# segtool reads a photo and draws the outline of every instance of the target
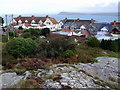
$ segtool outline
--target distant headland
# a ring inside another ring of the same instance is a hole
[[[99,13],[85,13],[73,12],[61,12],[57,14],[60,15],[107,15],[114,16],[118,16],[118,13],[116,12],[105,12],[101,13],[103,12]]]

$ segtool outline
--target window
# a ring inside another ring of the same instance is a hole
[[[50,25],[51,23],[50,22],[46,22],[46,24]]]

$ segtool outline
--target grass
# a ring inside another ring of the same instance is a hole
[[[76,47],[76,50],[79,56],[79,62],[84,63],[88,63],[92,62],[93,63],[98,61],[94,59],[97,57],[103,56],[108,57],[113,57],[120,58],[120,53],[116,53],[112,51],[106,50],[104,50],[98,47],[93,47],[95,48],[86,45],[86,44],[81,43],[80,45]],[[104,53],[102,52],[106,52],[106,54]]]
[[[7,87],[8,88],[40,88],[38,81],[37,83],[36,80],[32,79],[28,79],[26,80],[20,80],[20,82],[18,84]]]
[[[93,80],[95,84],[97,84],[104,87],[107,86],[113,89],[118,90],[120,89],[119,85],[117,84],[105,82],[100,80],[98,81]]]

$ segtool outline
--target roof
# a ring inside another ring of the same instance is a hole
[[[24,26],[28,27],[32,25],[30,24],[24,24]]]
[[[64,28],[63,32],[71,32],[71,29],[67,29],[69,28],[65,29]]]
[[[13,19],[18,22],[20,20],[23,22],[25,22],[27,19],[28,23],[31,23],[32,19],[33,20],[37,23],[39,23],[40,19],[42,22],[45,22],[47,18],[51,19],[50,20],[53,24],[57,24],[58,22],[54,19],[56,18],[49,17],[48,16],[44,17],[33,17],[35,16],[29,17],[22,17],[20,16]]]
[[[120,25],[120,22],[112,22],[109,24],[114,25]]]
[[[63,24],[62,28],[69,28],[70,29],[71,28],[78,29],[83,25],[89,25],[91,22],[91,20],[87,20],[75,19],[66,19],[62,20]]]
[[[54,24],[58,24],[58,22],[54,19],[56,18],[53,18],[49,17],[50,21]]]
[[[90,31],[85,30],[81,30],[80,32],[85,35],[91,34],[88,32]]]

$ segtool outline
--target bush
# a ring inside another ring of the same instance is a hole
[[[8,42],[6,45],[6,51],[10,54],[14,56],[15,58],[20,57],[31,54],[34,50],[36,47],[36,43],[31,39],[17,38],[15,38],[9,41]]]
[[[88,46],[95,47],[99,47],[100,42],[99,41],[97,38],[93,37],[91,38],[86,42]]]
[[[19,26],[18,30],[19,29],[23,30],[23,27],[22,26]]]
[[[9,36],[17,37],[15,36],[17,36],[17,33],[15,32],[9,31]]]
[[[110,49],[111,51],[118,52],[118,46],[116,42],[114,41],[112,41],[110,45]]]
[[[70,40],[67,40],[63,38],[54,38],[56,39],[52,39],[48,41],[39,42],[39,44],[35,52],[35,56],[39,58],[56,58],[62,55],[62,53],[66,51],[67,50],[75,50],[76,44],[76,43]]]
[[[41,30],[41,35],[44,35],[46,38],[50,33],[50,29],[49,28],[45,28]]]
[[[23,32],[26,33],[30,33],[31,35],[32,36],[39,37],[41,33],[42,32],[38,29],[34,29],[30,28],[32,29],[28,29]]]
[[[76,55],[74,54],[76,53],[71,50],[67,50],[63,53],[63,57],[67,58],[71,58],[69,57]]]
[[[103,39],[100,44],[100,47],[105,50],[111,50],[109,51],[119,52],[120,50],[119,46],[120,48],[120,39],[114,40],[105,40]]]
[[[28,70],[42,69],[44,69],[46,64],[45,65],[45,61],[44,63],[43,61],[39,59],[33,59],[35,58],[25,61],[27,62],[23,62],[22,61],[21,66]]]

